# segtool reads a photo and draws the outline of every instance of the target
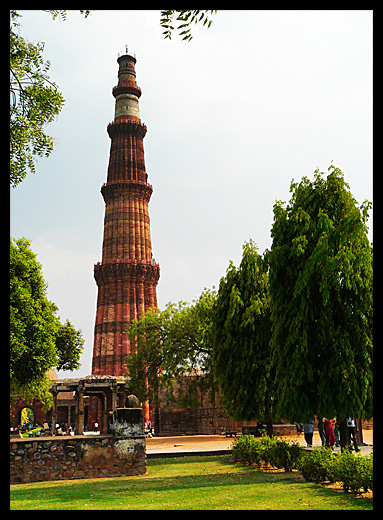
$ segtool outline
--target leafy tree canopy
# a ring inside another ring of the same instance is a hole
[[[163,32],[164,38],[171,39],[172,32],[174,29],[174,25],[177,24],[177,28],[179,32],[179,36],[183,36],[181,40],[191,41],[192,37],[191,30],[191,24],[194,23],[196,24],[203,21],[203,26],[207,25],[207,29],[211,26],[212,20],[207,15],[209,10],[161,10],[161,19],[160,24],[164,30]],[[216,14],[217,10],[210,10],[210,16],[211,15]]]
[[[279,415],[293,421],[305,421],[315,416],[337,417],[340,421],[349,416],[360,417],[372,417],[372,319],[373,307],[372,284],[372,247],[368,240],[366,223],[371,203],[365,200],[359,207],[341,171],[331,164],[327,177],[323,172],[315,171],[314,180],[303,177],[300,183],[291,182],[291,199],[287,205],[279,201],[274,206],[274,219],[271,234],[273,240],[271,249],[266,255],[269,266],[272,329],[271,346],[278,400],[277,409]]]
[[[15,187],[25,179],[28,168],[33,174],[35,170],[35,157],[50,156],[53,149],[53,139],[45,133],[44,128],[46,124],[53,121],[59,113],[63,105],[64,100],[56,85],[49,79],[48,72],[51,63],[43,60],[44,43],[33,44],[28,42],[20,35],[18,30],[19,24],[18,20],[19,16],[16,11],[11,11],[10,24],[10,185]]]
[[[190,41],[193,37],[191,33],[191,28],[192,24],[203,23],[208,29],[211,25],[212,21],[207,14],[210,13],[210,16],[218,12],[215,10],[160,10],[160,23],[163,33],[165,39],[171,39],[175,26],[184,41]],[[50,10],[53,19],[58,18],[65,21],[67,14],[67,10]],[[84,14],[85,18],[90,14],[91,10],[80,10],[81,13]],[[130,16],[128,12],[126,16]]]
[[[221,390],[221,401],[230,416],[238,420],[246,420],[261,419],[268,422],[272,417],[272,382],[270,362],[269,344],[271,327],[270,320],[268,276],[263,259],[258,253],[256,244],[251,240],[244,244],[242,260],[238,268],[230,263],[225,276],[221,279],[217,298],[214,308],[213,358],[214,372]]]
[[[10,248],[10,372],[11,394],[14,398],[21,396],[31,403],[36,394],[47,410],[51,404],[51,395],[49,391],[49,381],[45,373],[54,366],[59,369],[74,370],[80,367],[79,361],[83,347],[84,341],[81,336],[81,332],[76,330],[68,319],[63,326],[56,314],[58,310],[57,306],[48,300],[46,295],[47,285],[42,276],[42,267],[30,247],[30,242],[24,238],[16,240],[11,239]]]
[[[149,400],[153,402],[160,389],[168,391],[168,400],[177,400],[180,404],[187,405],[194,404],[194,396],[197,388],[203,392],[210,391],[213,395],[215,389],[212,372],[210,338],[211,318],[211,311],[215,297],[215,291],[205,290],[199,299],[190,304],[183,302],[176,304],[168,303],[164,311],[150,309],[139,318],[130,324],[129,335],[133,352],[127,358],[128,370],[132,392],[142,401]],[[177,383],[177,394],[173,393],[172,388]],[[185,374],[191,377],[185,378]]]
[[[208,16],[209,11],[211,15],[216,14],[218,10],[160,10],[160,23],[163,33],[165,39],[171,39],[172,33],[175,29],[175,24],[180,36],[182,36],[182,40],[190,42],[193,37],[191,33],[191,25],[203,22],[203,26],[211,27],[212,21]],[[65,21],[67,16],[67,10],[48,10],[51,14],[53,19],[59,19]],[[89,10],[80,10],[80,13],[87,17],[93,11]],[[129,16],[128,11],[126,16]]]

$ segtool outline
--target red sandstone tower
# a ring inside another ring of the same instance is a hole
[[[113,375],[120,376],[126,373],[126,357],[131,352],[127,330],[131,321],[139,316],[150,307],[157,307],[156,288],[160,272],[159,264],[155,263],[152,254],[148,205],[153,190],[147,179],[144,156],[143,139],[148,128],[140,121],[139,104],[141,89],[136,85],[135,58],[127,53],[116,59],[119,65],[118,78],[118,85],[113,88],[112,93],[116,100],[114,121],[108,125],[107,130],[111,143],[107,180],[101,189],[105,204],[104,234],[102,256],[102,262],[94,265],[94,275],[98,288],[98,293],[92,368],[92,375]]]

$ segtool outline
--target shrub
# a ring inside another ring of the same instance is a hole
[[[302,448],[296,443],[291,443],[275,438],[271,438],[266,435],[258,438],[248,435],[244,435],[234,441],[231,448],[232,455],[235,461],[245,462],[249,464],[254,464],[260,469],[262,462],[267,466],[278,468],[283,468],[287,471],[291,471],[296,467],[297,463],[303,452]]]
[[[341,480],[340,475],[340,467],[339,460],[340,454],[332,454],[332,456],[327,458],[325,463],[326,467],[327,479],[332,483],[336,482]],[[329,451],[330,452],[331,451],[327,449],[327,451]]]
[[[233,457],[236,462],[244,462],[250,464],[255,463],[259,467],[261,461],[259,455],[259,440],[250,435],[244,435],[240,437],[235,439],[231,447],[231,453]]]
[[[275,466],[276,457],[275,456],[275,438],[272,438],[264,434],[263,436],[257,439],[260,441],[260,449],[259,447],[260,457],[261,461],[266,465],[266,468],[270,466]]]
[[[275,467],[282,468],[282,467],[287,471],[297,468],[299,461],[303,454],[303,451],[299,444],[294,442],[290,443],[286,441],[277,439],[274,448],[274,459],[273,464]]]
[[[315,448],[307,453],[298,444],[264,436],[257,438],[250,435],[246,435],[236,438],[231,447],[231,453],[235,461],[253,464],[260,468],[262,464],[280,469],[284,468],[286,472],[296,468],[300,470],[305,480],[319,483],[328,480],[332,482],[342,482],[343,489],[358,494],[369,489],[373,490],[373,457],[372,453],[366,456],[356,455],[346,449],[343,453],[333,454],[331,450],[325,447]]]
[[[309,452],[306,452],[300,459],[298,463],[298,468],[301,472],[305,480],[318,483],[328,479],[328,469],[331,465],[333,461],[333,456],[331,450],[323,447],[319,448],[315,448]]]
[[[363,457],[360,453],[356,455],[346,449],[338,458],[338,480],[342,482],[343,489],[347,492],[351,491],[352,493],[357,494],[368,491],[368,489],[373,490],[373,457],[372,453]]]
[[[306,452],[298,462],[298,468],[301,472],[305,480],[318,483],[327,480],[331,482],[341,482],[343,487],[346,492],[350,491],[356,494],[366,492],[370,489],[373,490],[373,457],[372,453],[363,457],[360,453],[356,456],[348,450],[336,455],[332,454],[331,449],[323,448],[315,448],[310,452]]]
[[[363,485],[365,492],[369,488],[372,492],[373,490],[373,454],[371,451],[371,453],[361,458],[363,466],[364,478],[365,480]]]

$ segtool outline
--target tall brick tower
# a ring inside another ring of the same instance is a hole
[[[94,275],[98,288],[98,293],[92,368],[92,374],[121,376],[126,373],[126,357],[131,352],[127,330],[131,320],[138,318],[148,307],[157,307],[156,288],[160,273],[159,264],[155,263],[152,254],[148,205],[152,192],[152,187],[147,181],[148,177],[145,167],[143,140],[148,128],[140,121],[139,104],[141,89],[137,86],[135,68],[136,58],[127,53],[117,58],[119,66],[117,86],[113,88],[112,93],[116,100],[114,121],[108,125],[107,131],[111,141],[110,156],[106,183],[100,189],[105,202],[104,235],[103,240],[102,261],[94,266]]]

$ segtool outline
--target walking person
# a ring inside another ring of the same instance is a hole
[[[314,430],[313,421],[308,422],[310,423],[305,423],[303,424],[304,434],[305,440],[307,444],[307,447],[312,447],[313,441],[313,436]]]
[[[326,442],[326,439],[323,430],[323,419],[319,419],[318,417],[318,430],[320,438],[321,438],[322,446],[325,446]]]
[[[340,429],[339,423],[336,420],[335,422],[334,428],[335,440],[335,447],[339,447],[340,445],[339,429]]]
[[[324,424],[324,428],[326,440],[326,447],[332,449],[335,443],[335,436],[333,426],[333,421],[328,419],[325,419]]]
[[[359,452],[360,451],[357,443],[356,434],[355,420],[351,418],[348,418],[347,422],[348,434],[348,444],[351,445],[351,437],[353,442],[355,452]]]

